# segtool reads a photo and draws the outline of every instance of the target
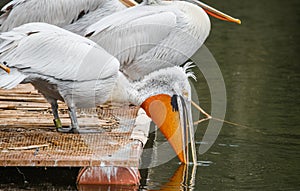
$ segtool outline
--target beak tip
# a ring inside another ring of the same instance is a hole
[[[236,23],[240,25],[242,24],[241,20],[239,19],[238,18]]]
[[[10,68],[4,65],[3,66],[0,62],[0,69],[4,70],[5,72],[9,74],[11,72]]]
[[[185,151],[183,151],[179,153],[177,153],[177,156],[179,160],[182,164],[187,164],[187,160],[184,153],[182,153]]]

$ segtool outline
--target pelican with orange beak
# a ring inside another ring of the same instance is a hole
[[[152,72],[141,79],[134,82],[128,80],[123,73],[119,71],[120,64],[116,58],[109,54],[102,48],[95,43],[88,39],[55,26],[44,23],[29,23],[13,29],[12,31],[1,33],[0,38],[4,40],[0,45],[0,88],[11,89],[21,83],[31,83],[35,88],[40,91],[51,105],[56,127],[59,131],[66,132],[86,132],[84,128],[80,128],[77,120],[76,111],[77,108],[91,108],[110,100],[114,102],[130,103],[143,108],[156,124],[171,144],[182,163],[189,163],[189,142],[191,142],[191,146],[193,162],[196,163],[196,155],[193,134],[194,136],[191,109],[191,88],[188,79],[190,77],[196,78],[193,73],[189,72],[190,64],[186,64],[184,67],[175,66],[162,69]],[[61,123],[58,113],[58,109],[57,100],[65,102],[68,107],[71,123],[71,127],[64,127]]]

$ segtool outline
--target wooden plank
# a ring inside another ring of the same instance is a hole
[[[16,117],[20,118],[35,117],[40,117],[49,118],[49,119],[53,118],[52,114],[49,113],[45,111],[46,112],[42,112],[32,111],[25,112],[22,110],[0,110],[0,118],[12,118]],[[60,114],[60,118],[67,118],[68,116],[68,114]],[[8,112],[2,112],[4,111],[10,111]]]
[[[39,129],[39,130],[28,132],[0,132],[0,141],[1,145],[0,156],[0,166],[69,166],[99,166],[103,165],[124,166],[134,166],[138,165],[138,161],[141,153],[139,149],[141,143],[138,141],[129,140],[130,133],[112,132],[89,134],[64,134],[56,132],[43,131]],[[49,145],[46,147],[42,147],[37,150],[36,145]],[[18,148],[18,150],[13,150],[10,148]],[[32,148],[30,149],[19,149],[22,148]]]
[[[25,94],[19,95],[13,94],[9,94],[9,96],[5,95],[0,95],[0,102],[5,101],[10,101],[27,102],[34,102],[45,103],[49,103],[45,100],[46,99],[40,96],[41,95],[30,96]]]
[[[139,160],[142,150],[142,143],[136,140],[136,135],[133,140],[131,137],[133,131],[138,108],[121,105],[103,105],[93,110],[92,115],[78,113],[79,119],[79,123],[83,123],[87,127],[95,127],[100,128],[102,133],[84,134],[68,134],[56,132],[55,128],[53,124],[50,106],[40,94],[30,85],[21,85],[16,88],[11,90],[0,90],[0,166],[47,166],[51,167],[64,166],[72,166],[76,167],[91,166],[109,166],[132,167],[137,168],[139,164]],[[64,125],[70,125],[70,120],[68,114],[66,105],[59,101],[59,114]]]
[[[17,101],[11,100],[13,101],[0,101],[0,106],[10,105],[14,105],[19,108],[49,108],[51,107],[50,104],[46,103],[48,104],[36,102],[23,102]]]

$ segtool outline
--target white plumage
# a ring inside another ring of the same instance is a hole
[[[209,34],[210,28],[210,21],[203,9],[194,4],[182,1],[146,1],[142,4],[132,8],[126,9],[124,5],[117,0],[78,0],[70,2],[66,0],[24,0],[26,1],[15,0],[2,9],[7,12],[2,16],[2,24],[0,30],[6,30],[23,23],[35,21],[40,21],[49,23],[60,26],[68,30],[78,34],[88,36],[120,61],[121,67],[121,71],[128,77],[134,80],[138,79],[151,72],[159,69],[176,65],[180,65],[192,56],[201,46]],[[33,9],[39,9],[35,12]],[[79,15],[83,16],[78,19]]]
[[[126,9],[126,6],[122,4],[119,0],[102,0],[103,2],[96,10],[92,11],[89,12],[76,21],[70,24],[64,26],[62,27],[66,29],[75,33],[83,36],[86,30],[86,28],[100,20],[105,17],[116,12]]]
[[[57,108],[57,100],[64,101],[68,106],[73,129],[78,130],[78,123],[76,117],[76,108],[89,108],[105,102],[109,99],[116,101],[129,102],[136,105],[140,105],[149,97],[160,94],[164,94],[169,96],[180,95],[185,96],[187,104],[190,100],[190,86],[188,81],[189,73],[186,73],[186,68],[175,67],[162,69],[145,76],[141,81],[131,82],[119,71],[119,63],[117,59],[109,54],[95,43],[90,40],[55,26],[44,23],[29,23],[16,28],[9,32],[1,33],[0,38],[4,40],[0,45],[0,64],[10,68],[10,74],[0,69],[0,87],[9,89],[14,87],[20,83],[30,83],[44,95],[52,107],[55,122],[60,124]],[[187,98],[186,91],[189,95]]]
[[[151,72],[159,69],[176,65],[180,65],[188,59],[201,47],[208,35],[210,30],[210,21],[203,9],[191,3],[180,1],[173,1],[169,2],[153,2],[150,5],[144,4],[120,11],[110,15],[100,20],[96,23],[87,28],[85,35],[96,42],[119,60],[121,64],[121,71],[125,73],[128,77],[134,80],[138,79]]]
[[[43,22],[55,25],[62,27],[78,22],[78,20],[83,19],[83,21],[78,25],[70,27],[74,30],[79,31],[79,28],[86,27],[92,23],[97,21],[101,18],[116,11],[127,8],[121,3],[117,0],[13,0],[6,5],[0,10],[4,13],[0,17],[0,31],[8,31],[15,27],[19,26],[26,23],[33,22]],[[87,14],[92,14],[86,18],[85,18]]]
[[[1,45],[0,52],[0,62],[11,69],[11,73],[8,74],[2,70],[0,72],[0,87],[5,88],[12,88],[19,83],[32,83],[46,98],[52,106],[55,119],[58,119],[57,106],[57,100],[65,101],[70,110],[70,114],[71,118],[75,118],[75,108],[93,107],[97,104],[105,102],[109,97],[112,92],[116,80],[118,76],[119,66],[119,62],[112,56],[92,41],[60,28],[44,23],[30,23],[16,28],[9,32],[2,33],[0,36],[4,41]],[[75,129],[78,125],[76,119],[72,119],[72,124]]]
[[[105,78],[110,75],[110,71],[117,69],[115,65],[108,67],[110,63],[105,63],[105,61],[113,57],[108,54],[100,47],[95,43],[90,40],[81,37],[75,34],[55,26],[43,23],[30,23],[16,28],[9,32],[1,33],[0,38],[6,40],[5,45],[0,47],[1,58],[0,62],[6,62],[9,67],[25,68],[24,72],[28,67],[32,73],[36,73],[38,74],[46,72],[53,78],[65,80],[74,80],[76,81],[81,80],[85,81],[93,79],[93,76],[98,75],[99,71],[101,72],[101,78]],[[79,72],[78,72],[82,66],[95,69],[97,71],[91,70],[87,74],[84,70]],[[89,62],[89,60],[102,58],[102,64],[97,65],[97,62]],[[31,62],[38,59],[39,63]],[[60,68],[63,61],[64,67]]]
[[[0,18],[0,30],[5,31],[26,22],[41,21],[64,27],[66,29],[75,33],[89,37],[114,56],[121,62],[120,70],[128,77],[134,81],[153,71],[163,68],[182,64],[187,60],[201,47],[208,35],[210,30],[210,22],[206,12],[218,16],[223,19],[228,21],[240,23],[240,21],[218,11],[196,0],[189,0],[194,3],[179,1],[144,0],[141,5],[128,9],[118,0],[14,0],[3,8],[4,13]],[[128,2],[133,0],[123,0]]]

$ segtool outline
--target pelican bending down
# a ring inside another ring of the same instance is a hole
[[[95,43],[88,39],[52,25],[44,23],[29,23],[16,28],[9,32],[5,32],[0,35],[0,38],[4,40],[0,45],[0,87],[8,89],[12,88],[21,83],[30,83],[44,95],[47,100],[51,105],[56,126],[59,129],[68,131],[70,129],[62,127],[57,110],[58,109],[57,100],[63,101],[68,105],[71,122],[71,131],[80,132],[76,116],[76,108],[92,107],[105,102],[110,98],[113,100],[126,101],[143,108],[161,130],[173,147],[179,158],[184,163],[188,163],[188,140],[193,141],[193,128],[191,114],[191,89],[187,78],[194,75],[188,72],[189,65],[183,68],[177,67],[166,68],[149,74],[139,81],[131,82],[119,71],[119,64],[118,60],[109,54],[103,49]],[[195,149],[193,149],[193,158],[195,163]]]
[[[208,16],[205,11],[209,6],[204,7],[202,2],[194,1],[203,7],[184,1],[173,1],[145,0],[142,4],[137,6],[120,11],[110,15],[100,20],[86,29],[85,36],[96,42],[102,47],[119,60],[121,64],[121,71],[132,80],[136,80],[151,72],[159,69],[176,65],[180,65],[190,58],[202,45],[208,36],[210,31],[210,21]],[[213,9],[208,9],[216,15],[223,16],[224,14]],[[230,21],[236,21],[232,19],[226,19]]]
[[[35,22],[43,22],[51,24],[62,27],[75,23],[82,19],[83,19],[83,22],[79,22],[76,26],[72,26],[72,29],[80,32],[80,30],[99,20],[101,18],[114,12],[122,10],[126,8],[126,6],[132,6],[136,3],[132,0],[66,0],[13,0],[5,5],[0,11],[4,13],[0,17],[0,31],[4,32],[21,25],[26,23]]]

